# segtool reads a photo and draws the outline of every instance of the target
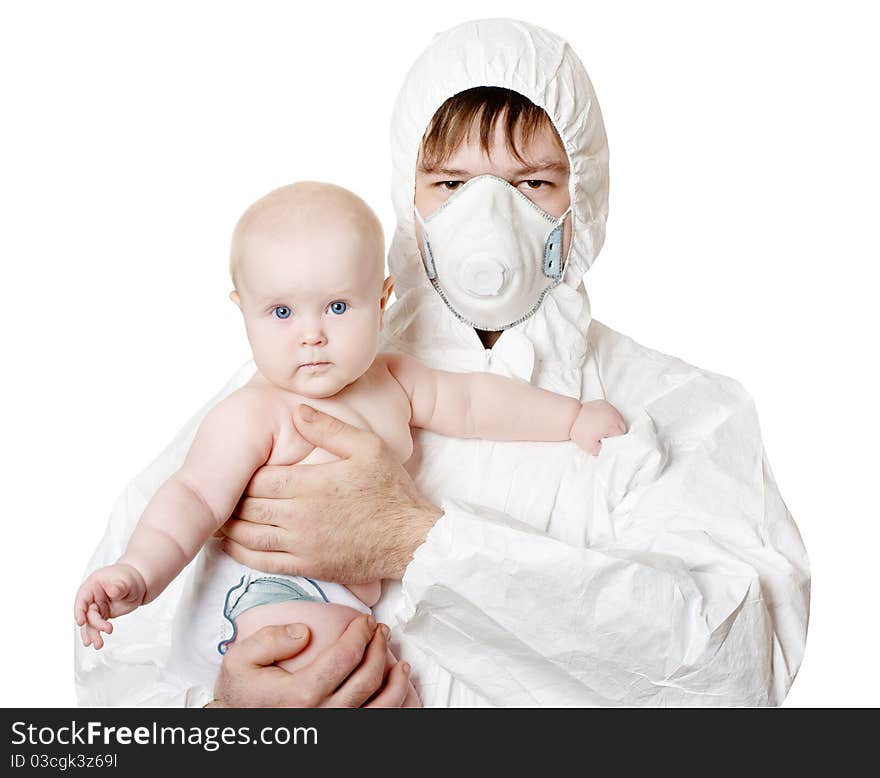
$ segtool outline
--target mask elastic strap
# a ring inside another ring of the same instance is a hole
[[[561,278],[563,270],[562,251],[564,222],[566,216],[570,214],[572,210],[570,205],[563,214],[559,217],[557,225],[550,233],[545,243],[543,262],[543,272],[545,276],[555,281]]]
[[[414,213],[422,229],[423,262],[427,275],[428,279],[433,281],[436,277],[436,272],[430,247],[428,240],[426,225],[418,210],[414,205]]]

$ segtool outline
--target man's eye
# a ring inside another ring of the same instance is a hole
[[[328,310],[336,315],[340,315],[346,312],[348,306],[346,302],[342,301],[334,301],[328,306]]]
[[[281,319],[285,319],[289,318],[292,312],[290,308],[286,306],[276,306],[274,309],[274,313],[277,318]]]
[[[542,188],[542,186],[550,183],[543,180],[528,180],[524,182],[530,189],[535,190]]]
[[[439,184],[449,191],[454,191],[462,185],[463,181],[444,181]]]

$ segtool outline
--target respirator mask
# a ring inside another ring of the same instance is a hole
[[[570,206],[559,218],[547,213],[505,180],[492,175],[481,175],[468,180],[434,213],[425,220],[415,208],[415,215],[421,225],[423,262],[429,279],[447,306],[460,320],[477,329],[492,331],[504,330],[522,322],[537,310],[547,292],[561,280],[563,272],[562,244],[564,218],[572,211]]]

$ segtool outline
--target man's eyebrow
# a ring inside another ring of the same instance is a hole
[[[419,171],[431,175],[440,175],[449,176],[450,178],[461,177],[466,177],[470,175],[470,171],[459,169],[453,169],[441,167],[420,165]]]
[[[531,163],[524,167],[516,170],[511,171],[512,177],[518,177],[543,172],[553,172],[565,175],[569,174],[569,169],[568,165],[557,160],[543,160]],[[472,171],[461,169],[455,169],[440,167],[432,167],[420,166],[420,172],[432,175],[440,175],[449,177],[451,179],[469,177]]]
[[[569,172],[569,166],[557,160],[544,160],[537,161],[517,170],[513,171],[513,175],[516,177],[543,172],[554,172],[567,175]]]

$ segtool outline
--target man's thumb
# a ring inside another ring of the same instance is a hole
[[[284,625],[272,625],[266,626],[241,641],[237,641],[235,645],[238,656],[246,662],[258,666],[267,666],[299,654],[305,648],[309,641],[310,630],[306,625],[299,623]]]
[[[364,443],[373,433],[361,429],[346,423],[335,417],[317,410],[304,404],[298,406],[294,421],[297,429],[306,440],[316,446],[344,459],[350,458]]]
[[[308,636],[309,632],[308,628],[304,624],[298,623],[293,623],[285,626],[286,631],[291,640],[297,642],[305,640]]]

